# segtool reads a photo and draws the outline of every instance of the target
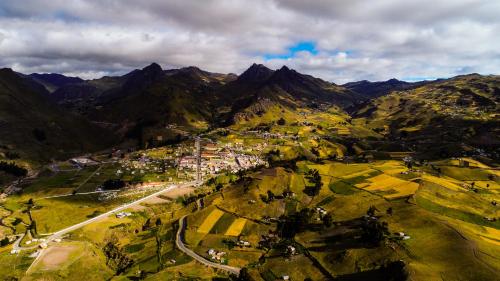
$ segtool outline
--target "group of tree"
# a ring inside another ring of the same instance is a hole
[[[7,237],[4,237],[4,238],[0,240],[0,247],[2,247],[7,245],[11,242],[10,241]]]
[[[35,128],[32,132],[36,140],[40,142],[45,142],[47,138],[46,135],[45,131],[41,129],[37,128]]]
[[[102,188],[105,190],[114,190],[123,188],[126,184],[123,180],[119,179],[108,179],[102,184]]]
[[[367,216],[361,226],[362,231],[362,235],[361,237],[365,243],[366,243],[378,246],[383,242],[389,233],[388,226],[387,222],[380,222],[378,219],[374,218],[375,212],[379,210],[375,206],[371,206],[367,211]],[[392,214],[392,208],[391,211]]]
[[[104,247],[103,251],[106,257],[106,265],[114,269],[117,275],[118,275],[124,272],[133,265],[133,260],[125,254],[123,249],[118,246],[116,240],[109,241]]]
[[[267,193],[267,195],[261,194],[260,195],[261,200],[265,203],[269,203],[273,201],[274,201],[275,197],[275,194],[270,190],[268,190]]]
[[[313,214],[312,210],[308,208],[304,208],[298,212],[287,216],[281,216],[278,225],[278,233],[280,233],[280,236],[287,239],[293,239],[297,233],[304,231],[309,224]]]
[[[322,186],[323,185],[319,171],[315,169],[312,169],[307,172],[306,177],[313,185],[311,186],[306,187],[305,191],[304,191],[307,195],[311,196],[315,196],[319,194]]]
[[[10,174],[16,177],[23,177],[27,175],[28,170],[22,167],[17,166],[15,163],[11,163],[4,161],[0,161],[0,171]]]

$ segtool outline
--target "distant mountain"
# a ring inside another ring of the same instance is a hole
[[[93,125],[83,118],[75,116],[61,109],[49,99],[49,94],[45,87],[28,77],[19,75],[10,69],[0,69],[0,126],[1,130],[0,147],[11,150],[16,153],[20,154],[22,158],[37,162],[59,157],[64,157],[107,147],[112,143],[113,139],[112,135]]]
[[[344,116],[348,113],[360,124],[365,124],[366,129],[373,129],[384,139],[411,143],[466,142],[481,145],[498,145],[498,102],[500,89],[498,76],[465,75],[450,79],[412,83],[394,79],[378,82],[361,81],[338,85],[296,71],[285,66],[273,71],[262,64],[253,64],[240,75],[214,73],[202,70],[194,66],[177,69],[163,70],[160,65],[153,63],[141,69],[136,69],[125,75],[91,80],[66,80],[58,82],[59,88],[51,94],[32,77],[23,79],[23,83],[39,96],[49,96],[52,101],[98,125],[116,133],[124,139],[137,139],[142,145],[157,141],[165,141],[175,139],[188,132],[199,132],[214,127],[245,123],[249,126],[266,122],[272,124],[285,115],[294,120],[305,111],[330,109]]]
[[[78,77],[75,77],[65,76],[61,74],[51,73],[47,74],[45,73],[41,74],[37,73],[33,73],[29,75],[27,75],[36,81],[37,82],[43,85],[51,93],[55,91],[61,87],[69,84],[73,84],[83,82],[84,80]]]
[[[315,108],[321,105],[337,106],[342,108],[365,101],[365,97],[351,91],[341,86],[314,77],[309,75],[302,74],[285,66],[275,71],[261,65],[254,64],[244,72],[235,80],[225,85],[219,89],[217,95],[220,107],[227,109],[222,111],[221,119],[226,124],[230,124],[236,122],[241,118],[248,119],[265,113],[267,109],[276,106],[284,107],[292,109],[298,107],[310,107]]]
[[[428,83],[413,89],[391,93],[372,100],[359,108],[351,115],[359,121],[366,122],[366,126],[373,129],[390,139],[399,139],[418,145],[429,144],[425,147],[436,149],[447,143],[468,143],[477,146],[494,147],[500,145],[500,121],[499,117],[500,101],[500,76],[484,76],[473,74]],[[447,151],[442,153],[460,153],[460,148],[455,151]]]
[[[93,122],[107,126],[126,138],[138,139],[143,144],[152,139],[168,140],[176,137],[184,131],[197,130],[203,130],[209,127],[213,122],[214,110],[215,90],[236,78],[233,74],[222,74],[206,72],[195,67],[191,67],[169,70],[163,70],[158,64],[154,63],[144,68],[133,71],[123,76],[112,78],[119,82],[112,87],[95,95],[91,102],[82,102],[79,112]],[[169,129],[171,125],[180,126],[175,130]]]
[[[365,80],[355,82],[351,82],[341,85],[352,91],[362,95],[369,99],[378,97],[391,93],[389,92],[398,91],[411,89],[422,85],[429,82],[425,81],[417,82],[412,83],[398,80],[394,78],[386,81],[372,82]]]
[[[86,107],[90,106],[105,92],[114,88],[121,86],[124,81],[123,77],[112,77],[106,76],[101,78],[92,80],[86,80],[78,83],[68,84],[59,88],[50,95],[51,99],[60,104],[70,109],[77,111],[85,110]]]

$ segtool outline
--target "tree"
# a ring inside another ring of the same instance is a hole
[[[23,177],[27,175],[28,170],[24,168],[18,166],[14,163],[8,163],[4,161],[0,161],[0,171],[3,171],[16,177]]]
[[[150,229],[151,220],[152,219],[148,218],[145,223],[144,223],[142,227],[142,231],[146,231],[146,230]]]
[[[305,208],[300,211],[289,216],[282,216],[278,224],[278,229],[280,232],[282,237],[290,239],[294,238],[296,234],[304,230],[309,223],[313,213],[313,211],[307,208]]]
[[[117,275],[121,274],[133,264],[133,260],[126,255],[123,250],[118,247],[115,241],[110,241],[104,246],[103,251],[106,257],[106,265],[107,265],[115,269]]]
[[[284,118],[282,116],[277,122],[278,125],[282,126],[286,124],[286,122]]]
[[[36,221],[34,220],[32,220],[30,226],[29,224],[29,229],[35,234],[37,234],[37,228]]]
[[[385,240],[386,236],[388,233],[388,225],[386,222],[382,222],[382,223],[377,220],[367,220],[363,223],[362,228],[362,238],[365,242],[370,243],[375,245],[379,245]]]
[[[323,223],[324,226],[328,228],[329,227],[331,226],[333,222],[333,218],[332,218],[331,214],[327,213],[329,214],[324,215],[322,219]]]
[[[5,237],[1,240],[0,241],[0,247],[2,247],[8,245],[10,241],[9,240],[7,237]]]
[[[36,140],[40,142],[44,142],[47,138],[45,132],[41,129],[36,128],[32,131]]]
[[[319,171],[315,169],[311,169],[307,174],[306,178],[314,185],[310,186],[305,189],[305,193],[310,196],[315,196],[319,194],[322,186],[323,185]]]
[[[389,207],[386,211],[387,214],[391,216],[392,216],[393,212],[393,211],[392,207]]]
[[[124,187],[125,187],[125,183],[123,180],[119,179],[108,179],[102,184],[102,188],[105,190],[113,190],[120,189]]]
[[[239,281],[253,281],[253,279],[249,273],[247,268],[242,268],[240,271],[239,275],[237,279]]]
[[[377,211],[377,208],[376,207],[372,205],[373,206],[368,207],[370,208],[368,209],[366,214],[369,216],[374,216],[376,211]]]
[[[155,224],[156,226],[160,226],[162,223],[161,218],[157,218]]]
[[[272,191],[268,190],[267,193],[269,203],[270,202],[274,200],[275,199],[275,195]]]

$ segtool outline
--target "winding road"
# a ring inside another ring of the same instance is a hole
[[[207,266],[225,271],[234,274],[238,276],[241,269],[239,268],[212,262],[207,260],[185,246],[182,240],[184,235],[185,227],[186,227],[185,223],[187,214],[179,219],[179,228],[176,235],[176,245],[178,248],[180,250],[197,261]]]

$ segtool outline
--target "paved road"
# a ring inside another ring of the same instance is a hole
[[[101,191],[86,192],[76,193],[73,194],[73,193],[57,195],[50,196],[38,198],[37,200],[46,199],[51,199],[56,198],[73,196],[80,195],[85,195],[94,194],[105,193],[118,192],[122,190],[103,190]]]
[[[240,268],[212,262],[207,260],[185,246],[182,240],[184,235],[186,215],[179,219],[179,228],[176,235],[176,246],[183,252],[199,262],[207,266],[226,271],[239,276]]]
[[[105,218],[115,213],[119,212],[148,200],[170,190],[180,187],[189,187],[193,186],[196,182],[188,182],[188,183],[177,185],[171,185],[168,187],[152,194],[127,204],[123,205],[112,210],[102,214],[90,219],[74,225],[58,231],[53,233],[49,236],[45,238],[45,243],[49,243],[55,239],[60,238],[64,235],[68,233],[78,229],[89,224]],[[18,250],[24,250],[29,248],[17,247]]]
[[[57,238],[59,238],[63,235],[73,231],[91,223],[102,219],[107,217],[112,214],[122,211],[126,209],[155,197],[163,193],[178,187],[189,187],[194,185],[194,182],[190,182],[182,185],[172,185],[166,188],[147,196],[127,204],[121,206],[112,210],[95,217],[88,220],[56,232],[47,238],[46,241],[49,242]]]

